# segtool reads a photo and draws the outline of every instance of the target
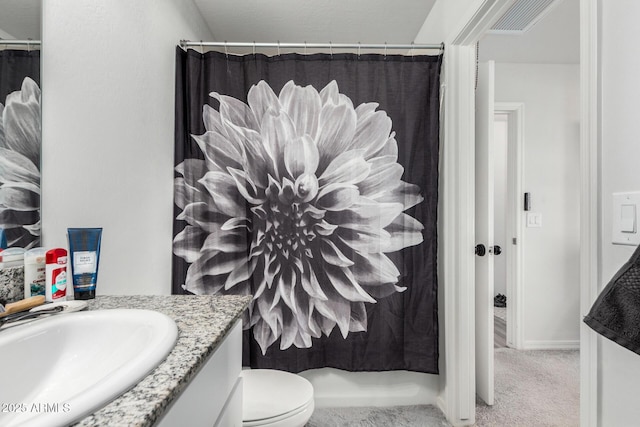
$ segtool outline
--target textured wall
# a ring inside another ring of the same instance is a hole
[[[173,132],[175,47],[180,39],[212,39],[192,0],[153,0],[96,2],[79,0],[47,0],[43,6],[43,52],[42,56],[43,116],[43,188],[42,209],[44,246],[67,246],[66,227],[104,227],[97,294],[168,294],[170,290],[172,226]]]
[[[618,269],[629,259],[635,247],[611,244],[612,192],[640,191],[640,146],[638,139],[640,128],[637,103],[640,96],[640,83],[637,78],[640,73],[640,50],[636,41],[640,38],[640,27],[636,24],[640,13],[640,2],[633,0],[621,0],[613,2],[601,1],[602,36],[601,47],[602,96],[602,140],[601,165],[602,181],[600,202],[602,211],[601,260],[601,288],[605,286]],[[640,391],[640,356],[601,337],[599,355],[599,368],[600,426],[636,426],[640,417],[640,407],[637,402]]]
[[[521,64],[496,64],[496,102],[524,102],[524,172],[523,191],[532,193],[532,212],[542,213],[542,228],[525,228],[523,237],[524,253],[524,347],[551,347],[572,344],[577,347],[579,336],[579,101],[579,65]]]

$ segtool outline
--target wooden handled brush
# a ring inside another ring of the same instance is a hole
[[[41,305],[45,303],[45,296],[40,295],[28,298],[12,303],[5,305],[0,304],[0,318],[8,315],[14,313],[25,311],[37,306]]]

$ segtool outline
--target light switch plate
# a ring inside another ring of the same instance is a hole
[[[613,193],[612,226],[612,244],[631,245],[636,246],[640,244],[640,233],[638,227],[640,203],[640,192],[629,192],[625,193]]]
[[[527,212],[526,219],[526,226],[529,228],[538,228],[542,227],[542,215],[541,213],[531,212]]]

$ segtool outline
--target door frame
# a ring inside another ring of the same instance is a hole
[[[444,376],[438,404],[452,425],[473,425],[475,421],[475,251],[475,102],[476,44],[486,32],[516,0],[476,0],[466,11],[459,24],[445,40],[444,77],[444,115],[441,128],[442,138],[442,160],[441,167],[442,189],[442,236],[441,243],[444,310]]]
[[[600,271],[599,225],[600,221],[599,200],[600,177],[599,166],[600,138],[600,90],[599,47],[600,31],[599,0],[580,0],[580,96],[581,100],[580,121],[580,165],[581,171],[580,214],[580,306],[581,320],[588,312],[599,293]],[[585,427],[596,427],[598,423],[598,335],[583,322],[581,322],[580,333],[580,426]]]
[[[524,167],[524,103],[506,102],[495,102],[495,114],[503,114],[507,116],[508,124],[507,159],[507,178],[508,182],[506,202],[507,206],[506,220],[507,230],[507,240],[515,237],[516,243],[508,241],[504,244],[510,246],[506,252],[507,260],[507,283],[506,287],[508,296],[507,313],[507,346],[516,349],[524,349],[524,274],[523,270],[524,250],[524,225],[522,204]]]
[[[475,209],[474,178],[475,138],[474,95],[476,43],[515,0],[473,0],[459,24],[445,40],[444,79],[444,96],[445,112],[441,128],[443,160],[441,165],[442,189],[442,266],[444,311],[444,376],[438,404],[454,426],[475,424],[475,309],[474,258],[475,234],[474,215]],[[580,38],[581,52],[580,75],[581,119],[580,148],[581,164],[580,217],[581,221],[580,286],[580,304],[582,316],[587,312],[598,293],[598,220],[598,157],[599,143],[598,0],[580,0]],[[581,413],[581,426],[597,426],[598,407],[597,350],[597,335],[581,323],[580,345]]]

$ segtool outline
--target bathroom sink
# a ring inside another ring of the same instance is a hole
[[[0,357],[2,374],[0,392],[0,426],[51,426],[66,425],[95,411],[134,386],[164,360],[174,346],[178,335],[176,324],[170,317],[154,311],[134,309],[113,309],[61,314],[6,329],[0,330]]]

